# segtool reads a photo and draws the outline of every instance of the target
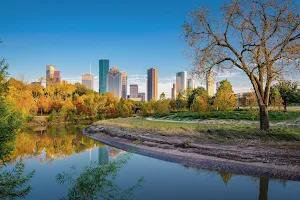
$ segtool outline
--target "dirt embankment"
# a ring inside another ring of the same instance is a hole
[[[266,176],[273,178],[292,180],[300,181],[300,150],[296,149],[285,149],[254,147],[247,147],[236,145],[229,145],[211,144],[204,142],[200,142],[188,136],[173,136],[153,133],[149,131],[137,130],[128,130],[113,126],[94,124],[83,130],[85,134],[94,139],[115,147],[126,150],[132,150],[136,153],[164,160],[178,163],[189,166],[215,170],[223,170],[228,172],[259,176]]]

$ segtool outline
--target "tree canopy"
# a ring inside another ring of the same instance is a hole
[[[271,84],[277,79],[282,77],[285,73],[295,69],[299,69],[300,49],[300,24],[299,5],[291,0],[235,0],[224,3],[221,8],[222,17],[218,19],[213,12],[204,7],[200,7],[196,10],[190,12],[188,18],[183,27],[186,41],[192,48],[192,54],[195,59],[193,71],[196,75],[203,76],[213,68],[220,70],[229,70],[235,67],[243,71],[253,86],[260,109],[260,128],[267,131],[269,130],[268,108]]]
[[[229,110],[233,110],[236,107],[237,103],[237,99],[232,89],[232,85],[231,84],[228,80],[225,80],[220,82],[220,86],[217,91],[214,101],[214,106],[219,110],[225,111]]]

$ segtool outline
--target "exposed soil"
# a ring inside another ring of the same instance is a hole
[[[266,176],[272,178],[300,181],[300,149],[282,149],[267,147],[256,147],[236,145],[214,144],[204,141],[202,142],[191,137],[174,135],[175,136],[154,133],[149,131],[139,130],[132,130],[124,129],[114,126],[106,126],[99,124],[93,124],[83,131],[85,134],[94,139],[112,146],[128,151],[132,150],[136,153],[193,167],[197,167],[214,170],[222,170],[228,172],[259,176]]]

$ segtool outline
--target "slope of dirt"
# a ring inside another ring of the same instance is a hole
[[[136,130],[128,130],[113,126],[109,126],[94,124],[85,129],[84,133],[88,136],[94,139],[112,146],[128,151],[132,151],[139,154],[156,158],[189,166],[215,170],[221,170],[234,173],[238,173],[257,176],[267,176],[271,178],[275,178],[300,181],[300,150],[296,149],[285,149],[254,147],[247,147],[236,145],[226,145],[202,143],[186,136],[175,136],[156,134],[148,131]]]

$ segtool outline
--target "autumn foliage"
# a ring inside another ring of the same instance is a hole
[[[24,120],[29,117],[36,116],[50,115],[50,120],[69,121],[74,121],[77,119],[98,119],[122,117],[127,117],[132,116],[134,107],[134,102],[128,100],[115,98],[113,94],[109,93],[102,95],[86,88],[82,85],[78,83],[74,84],[71,84],[65,81],[45,87],[39,84],[27,84],[19,80],[11,78],[8,81],[9,88],[5,95],[5,101],[15,109],[21,111]]]

